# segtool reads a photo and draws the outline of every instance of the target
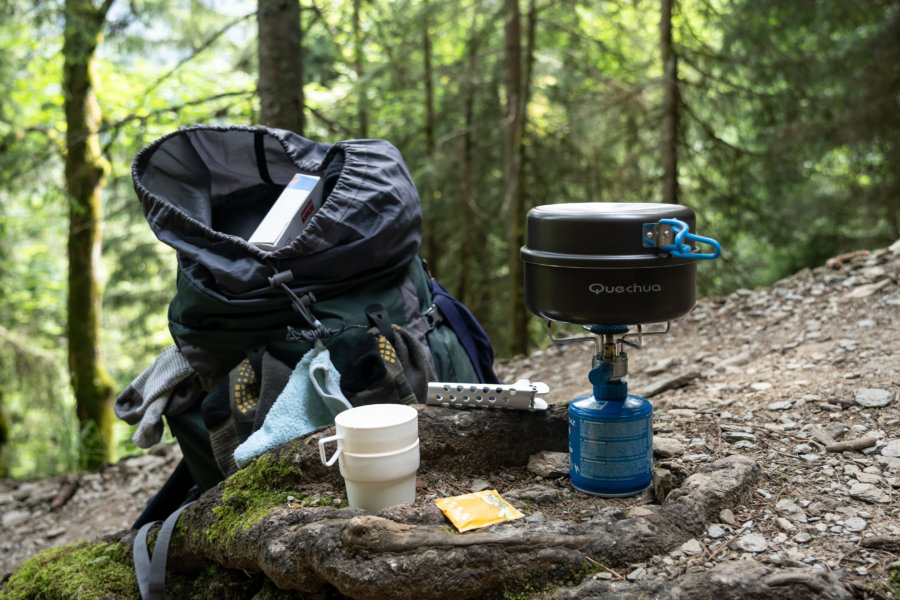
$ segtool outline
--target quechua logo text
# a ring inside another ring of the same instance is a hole
[[[633,283],[626,285],[612,285],[601,283],[591,283],[588,288],[590,292],[596,295],[605,294],[630,294],[653,293],[661,292],[663,287],[659,284],[643,284]]]

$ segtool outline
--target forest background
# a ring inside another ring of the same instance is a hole
[[[132,188],[130,165],[138,150],[177,127],[199,124],[278,124],[318,141],[371,137],[387,139],[400,149],[420,191],[425,223],[422,251],[434,275],[480,317],[501,356],[522,353],[544,342],[538,322],[522,306],[520,248],[527,209],[554,202],[656,201],[684,203],[696,212],[699,232],[722,241],[723,257],[700,270],[699,293],[706,296],[761,285],[845,251],[881,247],[900,237],[900,3],[896,0],[375,0],[301,1],[153,0],[1,0],[0,10],[0,476],[31,477],[91,467],[134,449],[124,423],[113,433],[118,448],[98,448],[102,418],[85,411],[87,395],[107,414],[110,400],[170,343],[165,312],[175,287],[175,254],[152,236]],[[273,44],[286,36],[293,49],[285,58]],[[294,85],[279,83],[279,76],[296,77]]]

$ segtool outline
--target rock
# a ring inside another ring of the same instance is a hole
[[[870,388],[858,390],[855,395],[855,400],[858,405],[868,408],[875,408],[884,407],[890,404],[892,399],[892,394],[889,390]]]
[[[828,442],[824,442],[826,445],[831,443],[836,440],[839,440],[850,429],[843,423],[832,421],[824,426],[824,431],[834,439]]]
[[[652,475],[652,486],[655,498],[661,505],[668,495],[675,487],[674,478],[672,472],[666,469],[660,468],[653,468]]]
[[[850,496],[859,500],[871,503],[890,503],[890,496],[871,483],[857,483],[852,485],[849,491]]]
[[[50,530],[45,533],[44,536],[47,539],[52,539],[56,538],[65,534],[67,530],[63,527],[59,527]]]
[[[679,547],[679,551],[688,556],[695,556],[700,554],[704,551],[698,539],[692,538],[683,544]]]
[[[534,485],[521,489],[511,490],[503,496],[510,500],[515,500],[539,504],[546,504],[560,501],[563,496],[563,490],[558,488],[541,485]]]
[[[781,498],[776,504],[775,509],[778,513],[783,515],[786,514],[790,515],[797,513],[801,511],[800,507],[793,501],[787,498]]]
[[[891,282],[891,278],[886,278],[877,282],[865,284],[859,286],[855,288],[846,295],[847,298],[860,299],[868,297],[880,290],[888,286]]]
[[[725,536],[727,533],[725,529],[722,525],[715,523],[708,525],[707,534],[710,538],[715,539],[719,539]]]
[[[900,457],[900,439],[892,439],[885,444],[882,448],[880,454],[886,457]]]
[[[781,401],[777,401],[770,403],[766,406],[767,410],[776,411],[780,411],[787,410],[792,407],[794,401],[788,400],[783,400]]]
[[[749,386],[750,391],[759,392],[766,391],[772,389],[773,384],[769,382],[755,382]]]
[[[775,522],[776,526],[784,532],[789,533],[796,531],[796,526],[787,519],[783,517],[776,517]]]
[[[859,516],[849,518],[844,521],[844,528],[851,532],[860,532],[864,530],[867,526],[867,522]]]
[[[631,509],[628,513],[628,517],[645,517],[650,516],[656,514],[657,511],[647,506],[643,505],[639,505]],[[658,509],[658,506],[655,507]]]
[[[685,462],[692,463],[702,463],[710,461],[710,455],[703,453],[685,455],[682,457]]]
[[[654,456],[661,458],[668,458],[681,456],[684,454],[685,448],[684,444],[676,439],[665,437],[654,436],[653,441],[653,450]]]
[[[569,475],[569,454],[564,452],[542,451],[529,457],[528,468],[529,471],[541,477],[559,477]]]
[[[491,484],[486,480],[478,478],[473,479],[469,487],[470,491],[476,492],[491,488]]]
[[[727,524],[733,527],[737,525],[736,519],[732,510],[727,508],[720,511],[719,518],[722,522]]]
[[[31,520],[31,513],[27,511],[16,510],[12,510],[7,512],[3,513],[2,518],[0,521],[4,529],[11,528]]]
[[[758,534],[752,533],[748,533],[743,535],[734,542],[735,546],[740,550],[747,552],[757,553],[765,551],[768,547],[768,545],[764,537]]]
[[[642,567],[638,567],[626,575],[627,580],[632,582],[640,580],[645,579],[647,575],[646,569]]]
[[[855,475],[858,482],[862,483],[879,484],[883,481],[883,477],[879,474],[862,472]]]
[[[725,441],[732,443],[740,441],[754,441],[758,438],[752,433],[737,431],[723,431],[722,436]]]

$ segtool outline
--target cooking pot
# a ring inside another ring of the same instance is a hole
[[[695,215],[691,209],[680,205],[653,203],[591,203],[548,204],[534,208],[527,214],[526,245],[521,249],[525,278],[525,303],[531,312],[546,319],[580,324],[603,325],[627,325],[670,321],[688,314],[696,303],[696,264],[698,259],[716,258],[720,252],[719,243],[690,232],[695,228]],[[708,244],[714,248],[711,253],[698,252],[695,242]]]

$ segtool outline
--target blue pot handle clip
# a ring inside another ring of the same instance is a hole
[[[671,226],[675,234],[673,243],[660,246],[661,250],[668,252],[675,257],[696,260],[711,260],[720,256],[721,252],[721,247],[718,241],[710,238],[690,233],[688,225],[683,221],[676,219],[660,219],[658,224]],[[691,251],[691,246],[683,240],[687,240],[710,245],[713,249],[713,253],[695,253]]]

